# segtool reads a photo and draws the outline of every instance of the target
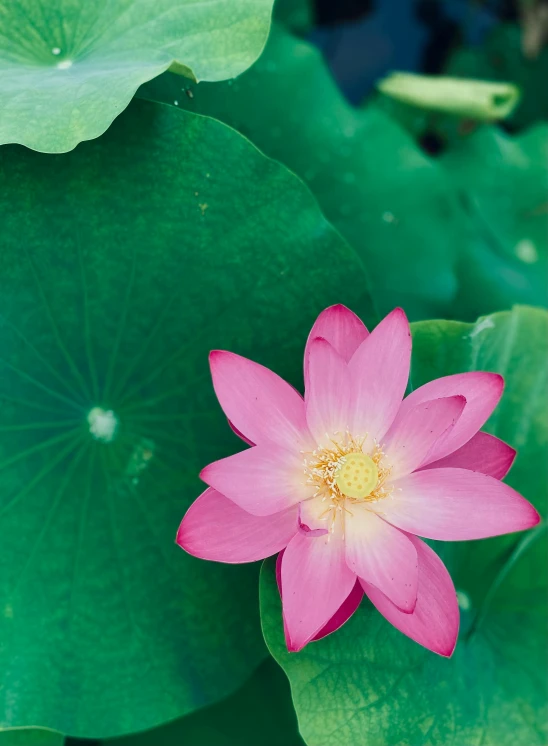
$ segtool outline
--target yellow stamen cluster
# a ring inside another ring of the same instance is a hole
[[[347,432],[334,434],[328,447],[304,453],[304,472],[307,482],[313,489],[312,496],[321,498],[326,504],[326,509],[320,517],[324,517],[331,513],[331,531],[333,527],[337,511],[344,511],[351,514],[350,506],[359,503],[372,503],[389,496],[393,488],[385,483],[392,469],[382,462],[385,455],[380,445],[374,441],[370,449],[365,447],[367,436],[356,438]]]

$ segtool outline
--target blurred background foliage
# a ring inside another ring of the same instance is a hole
[[[369,12],[361,26],[355,22],[320,28],[332,41],[322,43],[327,64],[311,42],[302,40],[276,22],[264,53],[254,66],[236,80],[195,86],[167,73],[145,85],[136,95],[217,118],[240,131],[268,155],[284,163],[310,186],[325,214],[359,254],[370,277],[370,290],[380,316],[399,303],[404,305],[412,320],[440,316],[467,320],[523,302],[546,306],[548,219],[548,130],[541,105],[523,130],[504,123],[482,123],[463,117],[433,115],[375,93],[371,81],[361,78],[360,108],[353,107],[338,88],[350,95],[351,87],[334,59],[335,49],[347,50],[358,27],[362,46],[371,55],[377,28]],[[417,6],[413,24],[405,15],[412,6],[405,2],[393,10],[394,23],[382,25],[387,35],[402,27],[423,33],[423,44],[442,40],[427,34]],[[401,65],[406,45],[391,37],[386,43],[394,53],[375,72],[375,78]],[[307,28],[302,4],[300,13],[282,5],[278,12],[300,31]],[[354,49],[346,76],[368,65]],[[535,71],[545,63],[542,49],[537,58],[523,62]],[[481,39],[486,42],[507,28],[493,25]],[[387,12],[392,0],[378,3],[376,13]],[[509,74],[499,80],[520,83],[520,75]],[[429,56],[424,48],[423,69],[430,72]],[[319,42],[308,27],[307,38]],[[472,51],[480,57],[482,45]],[[331,74],[339,75],[337,87]],[[480,12],[472,5],[469,13]]]
[[[235,79],[198,83],[167,71],[141,87],[136,96],[154,104],[136,102],[96,149],[85,144],[59,162],[60,183],[93,224],[93,242],[104,242],[98,205],[110,198],[107,185],[97,197],[69,176],[92,151],[113,191],[127,189],[134,206],[135,225],[120,241],[141,231],[140,214],[159,214],[156,241],[183,234],[198,235],[198,221],[210,207],[197,193],[180,198],[185,219],[179,226],[169,185],[177,185],[195,141],[179,134],[174,109],[213,117],[235,129],[267,156],[283,164],[308,186],[325,216],[349,246],[320,217],[304,188],[282,175],[280,183],[294,202],[290,208],[259,190],[254,209],[264,211],[273,229],[269,241],[280,240],[280,277],[291,262],[284,260],[294,211],[302,215],[303,247],[322,236],[326,250],[310,283],[311,301],[301,285],[291,300],[308,319],[330,293],[343,294],[371,323],[396,305],[403,305],[413,322],[440,317],[465,322],[521,304],[547,306],[548,183],[548,3],[533,0],[277,0],[268,46],[255,64]],[[214,694],[191,704],[175,702],[170,711],[192,713],[141,734],[98,740],[70,737],[51,730],[16,728],[0,731],[0,746],[259,746],[303,746],[296,716],[309,746],[322,746],[321,691],[308,689],[307,672],[326,664],[336,666],[351,627],[310,651],[310,670],[282,651],[274,601],[268,600],[268,565],[263,572],[263,619],[268,645],[291,679],[294,700],[285,674],[258,639],[258,621],[251,618],[252,651],[227,683],[215,681]],[[494,711],[510,726],[502,729],[483,711],[480,734],[475,706],[466,701],[461,736],[469,744],[545,744],[539,704],[547,682],[532,669],[544,655],[545,610],[529,614],[530,599],[546,596],[546,578],[533,567],[544,563],[545,535],[521,563],[521,537],[481,544],[489,565],[470,595],[475,609],[483,608],[487,597],[493,636],[504,640],[509,654],[505,695],[496,683],[501,650],[466,644],[452,664],[456,671],[466,671],[475,652]],[[507,370],[511,381],[506,422],[493,422],[523,453],[512,476],[517,487],[536,502],[546,488],[545,471],[536,467],[546,453],[546,421],[538,421],[546,368],[544,314],[523,310],[468,325],[423,322],[415,327],[419,378],[479,367]],[[502,121],[480,121],[468,116],[436,112],[380,94],[375,84],[393,70],[515,83],[522,93],[515,109]],[[453,686],[466,684],[466,675],[440,673],[442,667],[393,632],[377,616],[369,622],[388,641],[382,651],[389,662],[397,652],[419,663],[413,686],[430,688],[444,707]],[[108,149],[130,120],[145,122],[159,167],[156,175],[154,161],[143,169],[131,149],[117,162]],[[270,173],[267,163],[237,138],[217,130],[211,142],[227,143],[227,163],[259,178]],[[474,572],[475,548],[466,554],[461,548],[445,557],[462,586]],[[244,236],[236,231],[227,241],[235,249],[226,268],[226,297],[237,295],[241,256],[235,248]],[[162,202],[147,204],[137,186],[144,177],[157,188],[160,178],[166,187]],[[276,369],[299,385],[295,350]],[[225,210],[242,221],[246,214],[235,188]],[[424,743],[434,736],[443,743],[444,733],[412,721]],[[336,746],[357,746],[359,736],[352,730],[341,732]],[[244,326],[236,332],[244,348],[253,346],[253,331]],[[33,155],[21,174],[47,172]],[[250,266],[248,284],[264,282],[260,266]],[[148,258],[140,260],[152,277],[167,281]],[[224,214],[215,230],[219,244],[230,221]],[[139,730],[143,712],[134,712],[126,731]],[[360,651],[364,671],[373,653],[365,641]],[[378,745],[372,724],[361,716],[355,721],[372,730],[368,744]],[[45,187],[43,213],[46,226],[52,210]],[[333,266],[339,279],[339,288],[325,286]],[[174,378],[189,371],[177,363],[168,371]],[[172,449],[182,426],[178,421],[172,425]],[[163,518],[167,536],[175,503]],[[267,365],[269,353],[265,343],[257,353]],[[275,291],[277,276],[271,275],[265,293]],[[219,437],[218,450],[237,447]],[[257,579],[256,567],[237,577]],[[530,388],[534,405],[521,409]],[[404,742],[396,726],[390,743]],[[353,625],[370,614],[365,605]],[[340,265],[352,275],[345,286]],[[2,641],[0,649],[10,655],[9,643]],[[471,618],[462,610],[465,630]],[[141,686],[135,677],[127,690]],[[124,295],[112,284],[111,295]],[[53,709],[63,708],[60,695]]]

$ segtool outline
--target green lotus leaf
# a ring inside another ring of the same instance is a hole
[[[0,428],[0,678],[0,710],[3,726],[40,724],[70,735],[99,738],[120,735],[156,726],[220,699],[240,686],[266,654],[259,623],[256,566],[232,566],[204,562],[186,555],[173,541],[186,508],[204,488],[197,475],[204,465],[241,447],[216,402],[208,371],[208,351],[223,347],[263,362],[299,384],[304,339],[317,313],[332,302],[346,302],[365,311],[368,300],[364,271],[353,251],[323,218],[312,195],[294,175],[256,150],[244,137],[217,121],[143,101],[133,103],[105,135],[66,155],[46,156],[14,145],[1,149],[2,233],[0,256],[1,413]]]
[[[130,0],[107,1],[59,0],[43,3],[38,0],[0,0],[0,143],[20,143],[39,151],[57,153],[71,150],[81,141],[99,137],[128,104],[139,86],[171,67],[191,79],[216,81],[234,77],[251,65],[261,53],[268,34],[273,0]]]
[[[547,737],[546,625],[547,621],[547,534],[545,521],[530,532],[480,541],[439,545],[454,578],[461,608],[461,636],[452,659],[441,658],[417,645],[392,627],[365,598],[357,612],[338,632],[308,646],[298,654],[286,652],[273,560],[265,561],[261,575],[261,611],[264,635],[272,653],[289,677],[302,736],[310,746],[395,746],[401,744],[470,744],[486,746],[543,746]],[[438,376],[476,369],[498,371],[507,378],[504,398],[486,428],[518,448],[518,458],[507,480],[537,505],[546,518],[547,378],[547,356],[548,314],[542,310],[523,307],[481,318],[475,325],[442,321],[428,321],[413,325],[414,343],[412,381],[414,387]]]
[[[310,186],[327,218],[333,223],[360,255],[371,278],[371,291],[380,315],[403,304],[410,318],[457,317],[475,321],[478,315],[521,303],[545,304],[546,297],[543,273],[534,274],[513,254],[502,258],[480,224],[471,224],[449,169],[424,153],[409,134],[375,104],[360,110],[351,107],[336,88],[317,50],[275,26],[263,55],[253,67],[235,81],[213,84],[188,85],[169,72],[141,88],[138,95],[218,118],[244,133],[266,154],[284,163]],[[475,171],[470,157],[467,188],[471,190],[484,179],[496,180],[495,171],[507,169],[507,181],[512,178],[513,163],[496,165],[492,159],[479,161]],[[546,179],[539,178],[543,167],[540,163],[529,174],[531,183],[519,200],[525,209],[527,196],[546,186]],[[486,276],[485,265],[490,261],[499,267],[479,293],[476,278]],[[534,211],[538,203],[536,196],[526,208]],[[545,253],[547,230],[538,250]]]

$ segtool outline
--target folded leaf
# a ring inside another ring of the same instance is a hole
[[[513,84],[459,78],[426,76],[400,72],[395,72],[378,82],[376,87],[384,94],[404,102],[421,108],[489,121],[506,118],[512,113],[519,99],[519,89]]]

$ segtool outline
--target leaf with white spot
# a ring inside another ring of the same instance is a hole
[[[139,86],[170,68],[194,80],[222,80],[235,77],[252,64],[261,52],[268,34],[273,0],[104,0],[0,0],[0,143],[20,143],[39,151],[56,153],[70,150],[80,142],[100,136],[126,106]]]
[[[143,730],[196,710],[229,694],[248,677],[266,653],[259,626],[256,566],[230,566],[193,559],[174,544],[182,514],[205,487],[197,477],[202,466],[241,448],[216,401],[207,364],[210,349],[226,348],[260,361],[299,384],[304,343],[311,324],[324,306],[342,300],[363,314],[368,297],[363,269],[353,252],[326,221],[306,187],[282,166],[266,158],[243,137],[218,121],[138,100],[100,137],[63,156],[45,156],[17,146],[3,147],[0,273],[0,415],[0,726],[41,724],[71,735],[99,738]]]

